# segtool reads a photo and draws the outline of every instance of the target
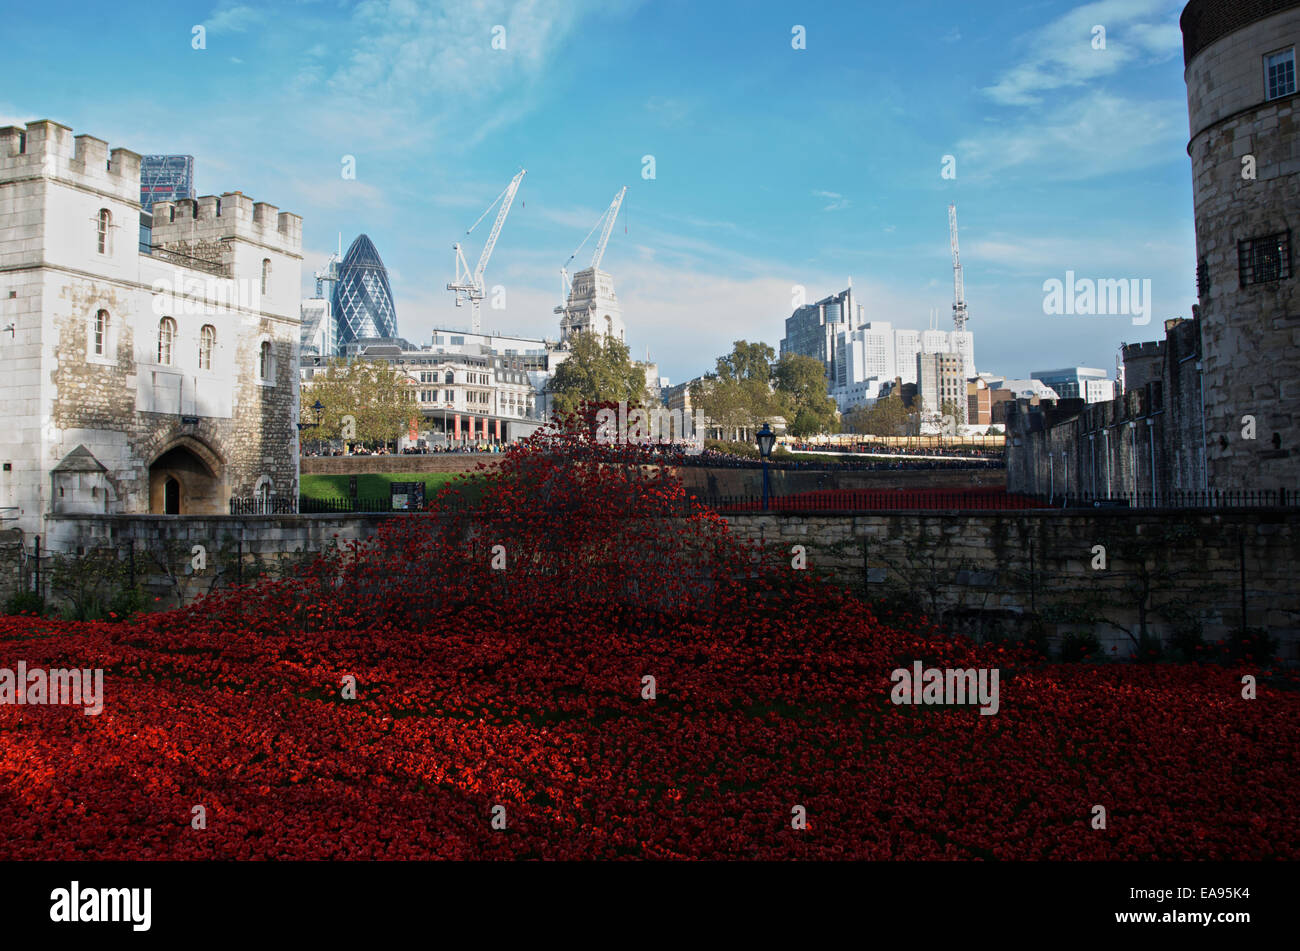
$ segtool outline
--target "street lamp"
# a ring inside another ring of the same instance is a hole
[[[769,508],[769,484],[768,461],[771,454],[776,436],[766,421],[761,430],[757,433],[756,438],[763,466],[763,499],[762,506],[765,511]]]
[[[324,406],[318,398],[310,408],[314,414],[312,422],[302,422],[301,420],[296,424],[300,433],[307,428],[318,428],[321,422]],[[318,436],[318,452],[320,451],[319,440]]]

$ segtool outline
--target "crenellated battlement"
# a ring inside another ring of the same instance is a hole
[[[1164,339],[1123,345],[1123,354],[1125,359],[1134,359],[1158,356],[1162,353],[1165,343]]]
[[[239,192],[226,192],[219,196],[202,196],[196,199],[184,199],[174,202],[156,202],[153,206],[153,239],[155,244],[168,245],[241,239],[300,257],[302,239],[301,216],[278,210],[277,206],[264,202],[256,202]]]
[[[110,148],[108,142],[88,134],[74,135],[72,128],[50,120],[37,120],[22,126],[0,127],[0,183],[41,178],[69,181],[137,205],[140,199],[140,155],[125,148]],[[277,206],[264,202],[256,202],[239,192],[226,192],[219,196],[209,195],[193,200],[154,203],[153,244],[168,246],[196,246],[222,240],[243,240],[297,257],[301,256],[302,216],[280,211]]]
[[[71,128],[50,120],[37,120],[21,126],[0,127],[0,182],[42,177],[70,181],[113,195],[121,200],[138,203],[140,183],[140,155],[121,147],[110,150],[107,142],[87,134],[73,136]]]

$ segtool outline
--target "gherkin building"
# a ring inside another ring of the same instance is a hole
[[[337,345],[341,347],[359,338],[397,338],[397,327],[394,303],[386,269],[373,243],[366,234],[362,234],[353,241],[339,267],[338,278],[333,290],[332,306],[337,328]]]

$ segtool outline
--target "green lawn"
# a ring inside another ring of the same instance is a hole
[[[431,498],[445,484],[457,478],[457,473],[438,472],[434,473],[393,473],[361,474],[357,476],[359,498],[370,499],[383,499],[389,496],[391,482],[426,482],[427,497]],[[347,499],[350,475],[338,475],[303,474],[300,480],[300,492],[303,497],[318,499]],[[461,492],[469,498],[474,500],[481,494],[482,486],[480,477],[470,476]]]

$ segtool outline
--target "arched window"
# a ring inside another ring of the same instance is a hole
[[[268,382],[272,382],[274,377],[274,363],[271,345],[269,341],[263,341],[260,346],[259,353],[259,378],[263,381]]]
[[[445,372],[444,383],[446,384],[450,384],[454,383],[454,375],[453,371],[449,370]]]
[[[109,316],[107,310],[99,309],[95,315],[92,336],[92,347],[94,355],[101,356],[106,354],[108,348]]]
[[[99,210],[97,221],[97,248],[99,253],[104,254],[108,253],[109,249],[109,238],[112,221],[112,216],[109,209],[104,208]]]
[[[263,259],[262,263],[261,278],[261,295],[267,295],[271,273],[271,263],[270,259]]]
[[[209,324],[201,328],[199,347],[199,369],[204,370],[212,370],[212,356],[215,345],[216,332],[215,327]]]
[[[158,363],[162,365],[171,365],[173,361],[173,354],[176,330],[175,321],[169,317],[164,317],[159,321],[158,342]]]

